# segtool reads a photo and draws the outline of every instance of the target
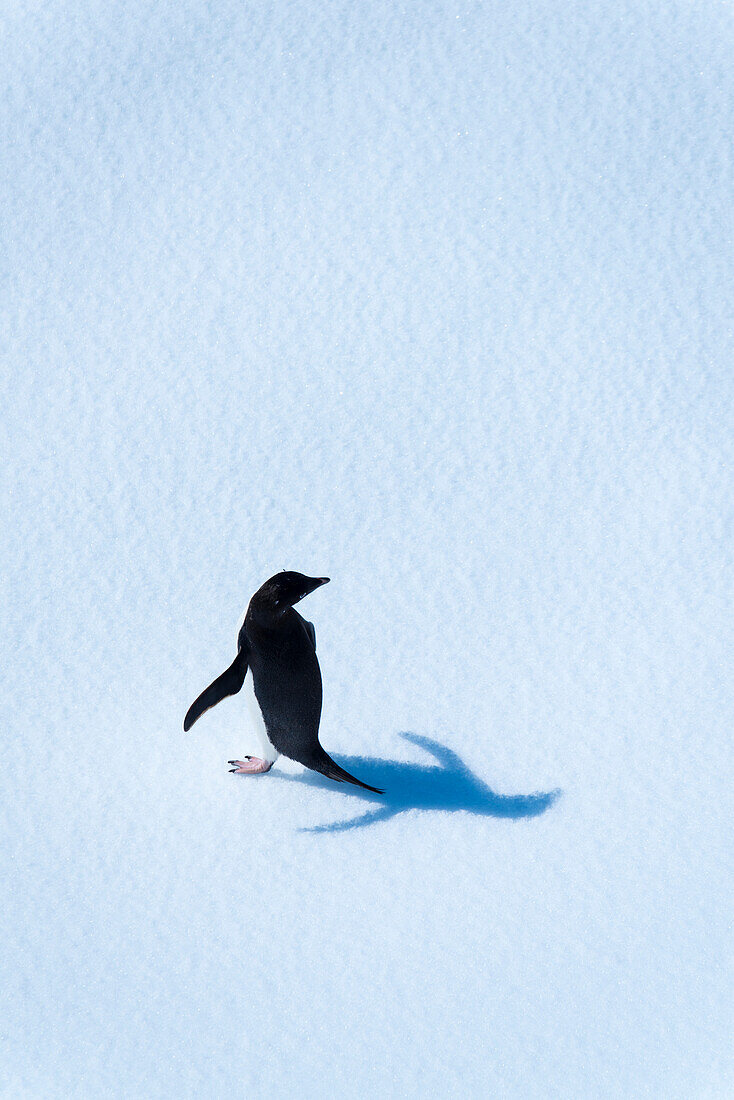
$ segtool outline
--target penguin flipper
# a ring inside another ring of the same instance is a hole
[[[188,731],[202,714],[226,697],[236,694],[242,689],[248,667],[247,650],[243,647],[239,651],[232,665],[227,669],[200,694],[188,710],[184,720],[183,731]]]
[[[297,612],[295,612],[303,625],[312,643],[314,651],[316,651],[316,637],[314,624],[306,620]]]
[[[340,767],[318,744],[316,750],[311,754],[309,761],[302,761],[310,768],[337,782],[347,782],[374,793],[379,794],[385,794],[384,790],[373,787],[361,781]]]

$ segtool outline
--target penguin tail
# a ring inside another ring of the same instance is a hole
[[[347,782],[376,794],[385,794],[384,790],[368,785],[355,777],[342,768],[319,746],[320,752],[316,753],[314,759],[306,765],[336,782]]]

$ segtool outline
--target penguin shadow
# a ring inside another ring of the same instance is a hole
[[[513,820],[538,816],[552,806],[562,792],[558,789],[549,792],[507,796],[498,794],[474,774],[454,751],[428,737],[404,731],[400,736],[428,752],[438,762],[432,766],[385,759],[361,757],[340,757],[340,764],[363,781],[383,789],[386,793],[379,795],[345,783],[339,786],[339,792],[361,801],[376,804],[377,808],[350,819],[298,830],[303,832],[330,833],[359,828],[385,821],[407,810],[463,811],[479,815]],[[334,790],[334,783],[316,773],[307,772],[302,775],[277,774],[279,779],[324,789]]]

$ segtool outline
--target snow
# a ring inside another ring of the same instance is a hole
[[[730,842],[732,349],[731,345],[731,6],[711,3],[357,4],[326,0],[262,3],[27,2],[4,6],[1,175],[2,489],[6,520],[0,561],[4,604],[0,1092],[10,1098],[428,1097],[723,1097],[731,1094]],[[333,579],[301,606],[316,628],[324,685],[323,744],[347,769],[386,790],[385,799],[329,783],[284,760],[263,777],[230,776],[226,761],[245,752],[242,698],[226,699],[184,735],[181,721],[192,700],[235,656],[237,619],[255,588],[282,567]]]

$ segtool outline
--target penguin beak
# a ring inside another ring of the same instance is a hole
[[[314,591],[319,587],[329,582],[330,578],[326,577],[322,578],[310,578],[308,586],[302,598]]]

